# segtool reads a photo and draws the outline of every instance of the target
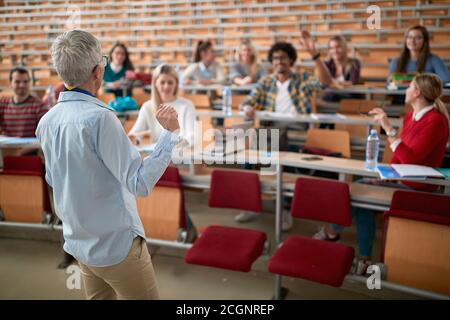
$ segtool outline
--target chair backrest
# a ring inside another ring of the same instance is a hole
[[[183,97],[187,99],[192,101],[196,109],[210,109],[211,105],[208,95],[204,94],[182,94]]]
[[[249,95],[237,95],[233,94],[232,97],[232,109],[238,110],[240,105],[248,96]]]
[[[262,202],[261,197],[260,182],[258,174],[254,173],[241,172],[218,170],[213,170],[211,177],[211,182],[208,202],[210,207],[239,209],[256,212],[262,212]]]
[[[177,167],[169,166],[148,197],[137,197],[137,203],[138,211],[147,237],[158,239],[169,240],[177,240],[180,228],[185,228],[186,224],[185,217],[184,194],[181,183],[179,172]]]
[[[348,114],[358,115],[362,113],[366,114],[367,113],[374,108],[378,107],[379,103],[378,102],[373,100],[353,99],[344,99],[340,101],[340,102],[338,110],[339,113]]]
[[[47,86],[51,85],[56,86],[60,84],[61,83],[61,79],[58,77],[45,77],[37,80],[35,85],[38,86]]]
[[[3,173],[10,174],[26,174],[31,175],[42,176],[44,172],[43,164],[41,158],[34,156],[9,156],[5,157],[3,161],[4,165],[3,169]]]
[[[348,132],[339,130],[317,129],[308,129],[305,145],[307,147],[312,147],[317,148],[326,149],[330,151],[337,152],[341,153],[344,158],[350,158],[350,136]]]
[[[97,98],[106,104],[108,104],[110,101],[115,99],[115,97],[114,93],[105,92],[101,92],[97,94]]]
[[[322,221],[346,226],[350,226],[352,223],[349,187],[347,183],[332,180],[305,178],[297,178],[295,185],[294,194],[291,206],[291,214],[295,217]]]
[[[145,91],[143,88],[139,87],[135,88],[133,88],[132,97],[132,98],[136,100],[139,107],[140,108],[144,103],[150,99],[150,94],[146,92]]]
[[[340,105],[338,109],[339,113],[350,115],[355,115],[366,114],[374,108],[379,107],[379,103],[373,100],[353,99],[344,99],[340,101]],[[335,128],[339,130],[343,130],[349,132],[350,136],[353,137],[366,138],[368,135],[368,125],[356,125],[340,124],[336,124]],[[375,126],[375,129],[378,129],[378,126]]]
[[[402,191],[399,190],[394,193],[391,204],[390,210],[399,210],[426,213],[443,216],[450,217],[450,196],[420,192]]]
[[[387,277],[389,281],[434,292],[450,295],[450,282],[443,279],[450,279],[450,196],[438,195],[426,193],[401,191],[395,191],[390,210],[385,213],[385,225],[382,257],[387,267]]]
[[[4,169],[0,174],[0,205],[5,221],[36,223],[43,222],[45,212],[51,213],[51,208],[48,189],[44,179],[44,170],[41,158],[34,156],[22,156],[18,157],[4,157]]]

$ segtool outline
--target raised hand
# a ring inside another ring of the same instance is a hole
[[[140,143],[140,139],[137,137],[131,134],[132,135],[128,135],[129,138],[131,142],[135,145],[139,145]]]
[[[315,43],[310,34],[307,30],[300,30],[300,37],[299,39],[300,43],[305,49],[309,53],[313,56],[318,53],[315,47]]]
[[[374,120],[380,124],[386,132],[388,132],[392,130],[392,126],[384,110],[380,108],[375,108],[370,111],[369,112],[370,115],[374,115]]]
[[[156,113],[156,118],[163,128],[169,131],[173,132],[180,129],[179,128],[178,115],[174,108],[168,105],[160,105]]]
[[[242,109],[244,112],[245,116],[249,119],[253,119],[255,115],[255,108],[252,107],[247,105],[245,106],[243,106]]]

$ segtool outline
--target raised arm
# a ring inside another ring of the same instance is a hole
[[[300,30],[300,43],[311,56],[314,62],[318,77],[319,82],[324,85],[329,86],[333,83],[333,79],[328,69],[324,63],[320,58],[319,51],[316,49],[314,41],[311,36],[309,32],[305,30]]]
[[[137,196],[147,196],[166,169],[171,160],[171,155],[173,147],[178,143],[178,133],[179,127],[176,113],[171,107],[159,109],[156,116],[164,130],[161,135],[155,148],[151,155],[142,160],[138,151],[131,143],[121,126],[120,122],[113,113],[105,113],[102,118],[97,135],[96,147],[99,152],[99,155],[114,177],[131,193]]]

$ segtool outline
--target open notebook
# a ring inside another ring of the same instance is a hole
[[[395,164],[391,165],[378,165],[377,170],[381,179],[404,180],[423,180],[427,178],[445,178],[444,174],[438,171],[433,168],[424,166],[417,165],[401,164]]]
[[[335,114],[329,113],[311,113],[311,118],[312,118],[316,120],[321,120],[328,121],[326,120],[334,121],[339,120],[346,119],[346,116],[342,114],[336,113]]]

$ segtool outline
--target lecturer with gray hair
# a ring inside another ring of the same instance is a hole
[[[147,196],[161,176],[170,162],[172,149],[178,142],[179,125],[175,109],[165,106],[161,107],[155,116],[164,129],[153,154],[142,160],[138,151],[130,142],[118,118],[95,95],[101,84],[108,57],[102,56],[100,42],[88,32],[72,30],[58,37],[52,45],[52,58],[54,66],[67,87],[59,96],[58,103],[40,121],[36,132],[45,156],[46,180],[53,189],[56,213],[63,223],[64,250],[75,257],[80,265],[87,299],[159,299],[152,262],[146,246],[144,230],[137,211],[135,196]]]

